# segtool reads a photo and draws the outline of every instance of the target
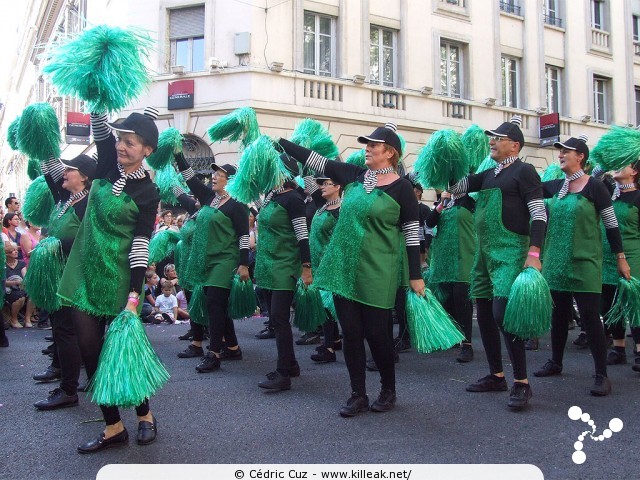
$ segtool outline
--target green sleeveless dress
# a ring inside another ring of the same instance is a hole
[[[508,297],[512,284],[523,269],[529,246],[530,237],[512,232],[505,227],[502,221],[502,193],[499,188],[479,190],[476,203],[475,222],[478,244],[471,276],[471,298],[479,298]]]
[[[187,268],[192,249],[193,238],[196,228],[196,218],[190,217],[183,225],[183,226],[180,230],[180,239],[176,246],[174,254],[174,263],[176,268],[176,272],[180,281],[180,284],[184,290],[193,291],[195,287],[194,281],[188,276]]]
[[[301,276],[302,269],[299,249],[293,227],[286,209],[274,201],[270,201],[260,212],[259,231],[260,238],[257,245],[256,262],[254,273],[257,285],[262,288],[272,290],[284,290],[295,291],[297,278]]]
[[[564,198],[558,199],[556,194],[549,203],[549,221],[542,262],[543,266],[542,273],[552,291],[601,293],[603,250],[600,227],[600,217],[593,203],[579,193],[569,193]]]
[[[613,202],[614,209],[621,233],[624,250],[627,261],[631,269],[631,275],[636,278],[640,278],[640,235],[639,214],[638,207],[619,199]],[[611,285],[617,286],[620,277],[617,271],[617,260],[606,238],[604,226],[601,223],[601,233],[603,240],[603,271],[602,284]]]
[[[408,284],[408,268],[402,266],[407,263],[404,235],[399,227],[400,205],[382,190],[376,188],[368,195],[360,181],[346,185],[340,216],[314,279],[318,287],[353,301],[379,308],[388,309],[393,308],[398,287],[402,284]]]
[[[441,213],[439,218],[437,234],[433,239],[431,246],[433,254],[432,261],[430,265],[430,283],[469,282],[475,254],[477,241],[473,214],[466,208],[455,204],[453,207],[444,209]]]
[[[136,221],[139,210],[132,198],[124,192],[117,198],[111,192],[113,184],[104,179],[94,181],[89,194],[87,209],[68,259],[58,291],[62,305],[72,307],[95,316],[113,317],[118,315],[126,304],[130,286],[130,277],[129,254],[131,249]]]

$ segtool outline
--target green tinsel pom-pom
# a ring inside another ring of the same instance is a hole
[[[433,294],[440,303],[444,305],[448,297],[447,292],[442,288],[440,284],[431,282],[431,269],[428,267],[422,271],[422,276],[426,286]]]
[[[346,158],[345,163],[352,164],[364,168],[366,167],[365,162],[366,158],[366,154],[365,149],[361,149],[351,154]]]
[[[187,192],[189,190],[181,175],[177,173],[172,164],[168,164],[155,172],[154,182],[157,186],[160,194],[160,198],[162,202],[172,205],[176,205],[179,203],[173,192],[173,187],[178,186]]]
[[[34,180],[28,188],[26,193],[22,211],[24,219],[28,221],[30,224],[42,227],[47,227],[51,216],[55,207],[54,198],[47,184],[44,176],[40,176]]]
[[[246,148],[260,136],[260,131],[255,111],[249,107],[243,107],[235,110],[222,118],[208,129],[207,133],[212,142],[221,141],[225,139],[232,143],[240,142],[243,149]]]
[[[310,332],[315,330],[326,321],[326,314],[320,293],[318,289],[312,285],[306,286],[303,281],[299,278],[294,299],[295,305],[294,325],[300,330],[306,332]]]
[[[251,280],[243,281],[238,274],[235,274],[232,283],[228,304],[228,316],[232,319],[239,319],[252,316],[255,313],[257,304],[256,297]]]
[[[613,304],[607,315],[606,325],[609,326],[620,324],[625,325],[626,320],[632,328],[640,327],[640,281],[634,277],[629,280],[620,278]]]
[[[332,292],[324,290],[320,290],[321,299],[324,307],[330,314],[333,320],[338,321],[337,311],[336,311]]]
[[[138,406],[146,399],[154,395],[168,380],[170,375],[152,347],[143,326],[137,314],[128,310],[124,310],[111,322],[106,333],[97,369],[90,382],[89,388],[93,402],[99,405],[114,406],[126,408]]]
[[[27,168],[27,174],[30,179],[30,180],[34,180],[41,175],[42,175],[42,170],[40,164],[40,163],[37,159],[29,158]]]
[[[543,182],[548,181],[560,179],[564,179],[565,177],[564,173],[561,169],[559,165],[555,163],[547,165],[547,167],[542,173],[541,179]]]
[[[411,290],[407,291],[407,300],[406,311],[411,343],[419,353],[428,353],[438,350],[446,350],[463,341],[465,337],[456,326],[451,318],[429,289],[426,289],[424,298]]]
[[[257,199],[260,195],[280,186],[289,177],[280,159],[280,155],[274,147],[272,140],[268,136],[262,135],[248,146],[243,152],[238,164],[237,173],[231,177],[227,186],[228,193],[234,198],[242,203],[249,203]]]
[[[57,291],[62,275],[66,261],[60,240],[54,237],[48,237],[43,239],[37,244],[30,257],[29,267],[24,280],[25,290],[35,305],[50,312],[54,312],[60,309],[60,300],[57,295]]]
[[[20,120],[20,116],[19,116],[11,122],[8,128],[7,133],[7,140],[9,145],[12,150],[16,151],[19,149],[18,144],[17,138],[17,134],[19,127]]]
[[[176,128],[170,127],[172,128],[165,129],[159,136],[157,149],[146,159],[149,166],[155,170],[161,170],[171,163],[174,157],[174,153],[182,151],[182,142],[183,138],[181,133]]]
[[[331,159],[335,159],[339,154],[338,148],[332,139],[331,135],[326,127],[316,120],[307,118],[298,124],[293,131],[290,141],[315,152],[322,156]]]
[[[490,153],[490,148],[487,135],[485,135],[484,130],[474,123],[462,135],[461,140],[465,149],[469,163],[469,167],[470,173],[475,173],[483,161]]]
[[[16,134],[18,149],[27,156],[39,160],[45,160],[52,156],[56,158],[60,156],[60,145],[62,141],[60,131],[58,120],[54,109],[50,104],[42,102],[29,105],[23,110]]]
[[[445,189],[459,181],[469,173],[469,163],[465,149],[458,133],[450,129],[436,131],[421,151],[414,165],[414,171],[418,172],[418,178],[421,185],[428,188]]]
[[[122,110],[138,97],[151,82],[150,76],[145,66],[154,42],[147,32],[141,31],[138,27],[129,29],[104,25],[82,31],[77,37],[57,45],[47,53],[43,72],[48,75],[60,94],[79,97],[87,103],[87,111],[98,112],[116,112]]]
[[[165,229],[154,234],[149,243],[149,263],[158,263],[172,255],[175,249],[177,244],[180,240],[180,234],[170,229]]]
[[[620,170],[628,166],[637,161],[640,157],[640,131],[633,128],[613,126],[609,132],[602,136],[594,148],[590,152],[589,162],[600,166],[606,171]]]
[[[478,167],[475,173],[477,174],[490,169],[494,169],[499,164],[489,155],[487,155],[487,156]]]
[[[512,285],[509,294],[504,320],[504,330],[522,339],[527,339],[540,337],[549,331],[551,327],[551,319],[553,304],[548,284],[540,272],[531,266],[521,272]]]
[[[197,285],[192,292],[191,298],[188,304],[189,306],[189,313],[192,321],[197,324],[205,326],[209,326],[209,321],[206,303],[206,297],[204,291],[204,287],[201,285]]]

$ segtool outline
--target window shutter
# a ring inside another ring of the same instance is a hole
[[[176,39],[204,36],[204,28],[205,8],[203,4],[202,6],[197,6],[170,10],[170,39]]]

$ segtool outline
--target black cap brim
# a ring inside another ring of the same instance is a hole
[[[553,146],[557,149],[561,149],[563,148],[571,150],[578,150],[574,147],[572,147],[567,145],[560,142],[554,142]]]

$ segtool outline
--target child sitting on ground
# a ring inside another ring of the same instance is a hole
[[[167,280],[162,280],[162,294],[156,298],[154,312],[151,316],[153,316],[152,323],[158,324],[165,320],[168,323],[174,323],[178,316],[178,302],[175,295],[172,294],[173,286],[171,282]]]

